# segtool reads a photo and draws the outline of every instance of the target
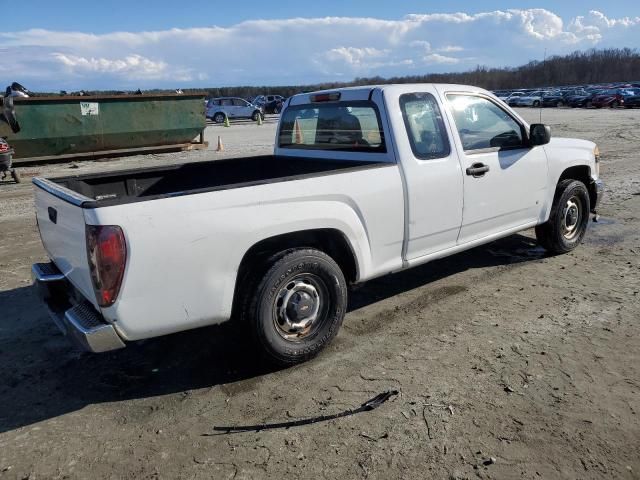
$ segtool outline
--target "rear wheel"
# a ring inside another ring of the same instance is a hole
[[[224,122],[226,117],[224,113],[220,112],[219,112],[214,115],[213,119],[215,123],[222,123]]]
[[[616,99],[616,101],[613,101],[610,105],[611,108],[615,108],[619,107],[619,103]]]
[[[276,106],[275,108],[274,106],[273,113],[275,114],[279,114],[280,112],[280,108]]]
[[[559,108],[564,106],[564,102],[563,101],[559,101],[556,103],[556,107]]]
[[[540,106],[540,101],[537,100],[533,102],[533,107],[537,108],[538,107]]]
[[[257,110],[253,112],[252,117],[251,117],[253,121],[259,121],[257,120],[261,117],[261,113]]]
[[[570,178],[562,181],[557,185],[553,203],[548,221],[535,228],[536,237],[541,245],[549,252],[555,254],[567,253],[577,247],[585,235],[589,219],[590,203],[589,195],[586,186],[581,182]]]
[[[249,327],[257,344],[269,360],[278,365],[285,366],[301,363],[314,357],[335,337],[342,323],[347,307],[347,288],[344,276],[340,268],[333,259],[321,251],[309,248],[292,250],[278,254],[266,262],[266,273],[257,275],[248,285],[244,297],[242,316],[243,324]]]
[[[592,103],[591,101],[587,101],[584,105],[585,108],[590,108],[592,107]]]

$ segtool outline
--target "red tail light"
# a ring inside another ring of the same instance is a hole
[[[102,307],[112,306],[118,296],[124,273],[126,262],[126,242],[121,228],[117,226],[98,226],[86,225],[87,252],[91,277],[98,304]]]

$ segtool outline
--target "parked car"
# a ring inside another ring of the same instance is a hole
[[[265,113],[275,114],[279,114],[282,110],[285,100],[283,97],[277,96],[278,97],[266,103],[263,108]]]
[[[571,96],[566,99],[566,105],[575,108],[589,108],[592,106],[592,102],[593,98],[599,94],[603,90],[596,90],[590,92],[588,91],[583,94],[579,95]]]
[[[231,97],[210,99],[207,104],[205,112],[207,118],[212,120],[217,123],[223,123],[227,117],[229,119],[238,118],[249,118],[256,121],[264,115],[262,108],[251,103],[241,98]]]
[[[280,95],[258,95],[251,100],[251,104],[252,103],[259,106],[263,106],[271,102],[278,101],[278,100],[283,102],[286,99]]]
[[[326,347],[337,333],[348,307],[348,285],[406,269],[534,227],[539,243],[552,254],[571,252],[583,241],[589,221],[603,194],[597,146],[590,141],[551,137],[549,126],[526,123],[517,113],[483,89],[457,85],[407,84],[343,89],[297,95],[289,99],[278,126],[274,154],[116,172],[33,179],[37,220],[42,241],[51,262],[35,264],[32,270],[38,288],[59,327],[85,349],[98,352],[121,348],[129,342],[236,319],[242,325],[243,339],[249,340],[275,364],[290,365],[309,359]]]
[[[565,105],[565,99],[563,94],[559,91],[548,91],[544,92],[541,98],[541,105],[544,107],[561,107]]]
[[[630,90],[632,94],[626,97],[625,96],[624,107],[629,109],[632,108],[640,107],[640,88],[635,88]]]
[[[590,94],[583,88],[576,88],[574,89],[568,89],[562,90],[562,94],[564,103],[565,105],[568,103],[568,99],[572,97],[581,96],[587,96]]]
[[[615,108],[624,105],[625,91],[621,89],[608,89],[600,92],[591,99],[592,106],[596,108],[601,108],[606,107]]]
[[[506,95],[500,96],[498,98],[508,104],[511,105],[511,103],[510,102],[521,96],[525,96],[525,92],[517,91],[516,92],[512,92]]]
[[[540,107],[542,103],[542,99],[544,92],[540,90],[534,91],[521,96],[516,97],[508,101],[509,106],[523,107]]]

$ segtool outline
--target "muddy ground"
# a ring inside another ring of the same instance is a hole
[[[291,369],[274,372],[255,359],[243,338],[224,325],[135,344],[124,350],[98,356],[76,352],[49,320],[30,286],[30,265],[45,258],[34,222],[31,184],[0,185],[0,479],[45,478],[452,478],[525,478],[640,479],[640,110],[553,110],[542,113],[556,135],[594,139],[600,146],[608,195],[600,208],[602,222],[591,225],[584,244],[570,255],[546,257],[529,231],[423,267],[370,282],[351,292],[350,311],[334,344],[316,360]],[[270,150],[274,124],[208,128],[209,141],[222,134],[226,150],[136,157],[124,160],[25,168],[24,174],[55,175],[194,160]],[[314,425],[267,431],[216,435],[215,426],[277,422],[343,412],[388,389],[402,392],[375,410]],[[531,122],[538,119],[538,111],[522,111]]]

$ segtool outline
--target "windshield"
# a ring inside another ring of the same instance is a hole
[[[379,112],[373,102],[365,101],[308,104],[288,107],[283,115],[279,137],[279,146],[283,148],[373,152],[384,153],[386,150]]]

